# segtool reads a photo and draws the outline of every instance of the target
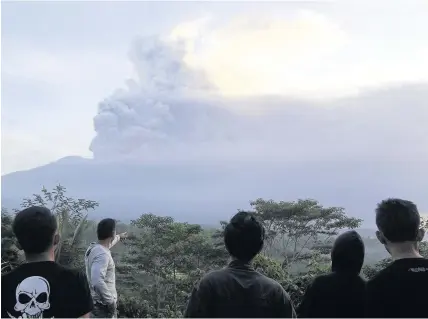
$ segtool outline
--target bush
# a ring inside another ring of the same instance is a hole
[[[157,311],[153,305],[151,305],[149,301],[145,300],[141,300],[141,297],[132,297],[124,295],[119,295],[118,308],[118,317],[121,318],[175,318],[182,317],[181,312],[175,312],[170,309],[168,305],[163,309]]]

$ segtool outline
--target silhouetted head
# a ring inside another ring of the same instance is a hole
[[[57,233],[58,224],[55,216],[49,209],[44,207],[33,206],[23,210],[16,214],[12,228],[20,246],[26,255],[37,255],[49,252],[53,255],[54,247],[59,241],[59,236]]]
[[[102,220],[98,223],[97,230],[97,234],[98,240],[103,241],[112,241],[116,235],[116,223],[115,219],[107,218]]]
[[[413,202],[405,200],[393,198],[390,198],[379,203],[376,210],[376,222],[378,229],[376,234],[380,242],[385,245],[388,251],[391,245],[407,243],[413,244],[413,246],[423,239],[424,235],[424,230],[420,228],[421,224],[421,219],[417,207]]]
[[[264,235],[265,235],[263,226],[255,217],[252,213],[246,212],[238,212],[230,221],[228,225],[225,227],[224,236],[224,240],[226,248],[231,256],[243,262],[249,262],[262,250],[264,241]]]
[[[362,268],[364,262],[365,248],[363,241],[361,237],[357,232],[352,230],[353,231],[348,231],[338,236],[335,241],[331,252],[332,266],[332,271],[340,273],[350,273],[359,274]]]

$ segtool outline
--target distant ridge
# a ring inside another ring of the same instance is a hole
[[[293,201],[302,198],[314,198],[326,206],[343,206],[350,215],[364,219],[364,227],[372,228],[374,224],[374,207],[381,199],[392,196],[407,198],[416,202],[422,211],[426,211],[428,207],[426,192],[428,188],[428,172],[415,169],[418,164],[404,166],[397,162],[375,163],[361,161],[313,162],[280,164],[262,162],[232,163],[221,165],[217,163],[184,163],[142,164],[123,162],[107,162],[103,163],[89,159],[81,159],[73,157],[30,170],[13,173],[2,176],[2,205],[11,208],[18,207],[22,198],[39,192],[43,186],[51,188],[60,183],[67,187],[69,196],[92,199],[100,202],[100,206],[93,218],[108,216],[116,217],[122,220],[135,218],[145,212],[171,216],[180,221],[203,224],[216,224],[221,220],[227,219],[239,209],[248,209],[250,201],[260,197],[268,199]]]

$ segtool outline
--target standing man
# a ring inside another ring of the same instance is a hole
[[[48,208],[35,206],[19,211],[13,222],[13,231],[25,255],[26,262],[5,275],[1,275],[1,318],[74,318],[83,317],[88,318],[93,307],[93,303],[86,278],[83,273],[63,267],[54,261],[55,246],[59,243],[58,226],[56,217]]]
[[[110,248],[114,246],[120,239],[125,237],[126,233],[116,235],[116,224],[115,220],[109,218],[101,220],[97,227],[97,232],[98,242],[91,243],[85,254],[85,259],[86,273],[89,283],[92,297],[94,301],[94,308],[92,312],[92,317],[97,318],[117,318],[117,296],[115,276],[115,264],[111,255]]]
[[[232,258],[231,262],[226,268],[206,274],[192,292],[184,317],[201,318],[243,318],[247,317],[258,318],[291,318],[296,316],[289,297],[283,287],[277,282],[256,271],[251,265],[253,258],[262,250],[264,242],[264,228],[251,212],[238,212],[231,220],[224,230],[224,239],[225,245]]]
[[[428,260],[422,257],[418,250],[418,243],[424,238],[424,231],[421,227],[420,215],[415,204],[409,201],[400,199],[388,199],[381,202],[376,209],[376,222],[378,229],[376,234],[379,240],[390,254],[393,260],[392,264],[381,271],[367,284],[367,295],[366,318],[428,318],[428,308],[426,304],[428,300]]]

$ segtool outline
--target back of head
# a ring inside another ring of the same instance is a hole
[[[333,246],[331,254],[332,262],[332,271],[339,273],[346,273],[359,274],[363,265],[364,261],[365,247],[362,239],[360,235],[355,231],[347,231],[337,237]]]
[[[398,243],[418,241],[420,233],[420,224],[421,222],[420,215],[416,206],[413,202],[405,200],[393,198],[390,198],[379,203],[376,210],[376,223],[379,230],[385,239],[392,243]]]
[[[252,213],[246,212],[239,212],[230,220],[229,224],[225,227],[224,236],[224,240],[226,248],[232,257],[244,262],[249,262],[263,249],[264,237],[265,234],[263,226]]]
[[[104,240],[109,238],[114,237],[116,228],[116,221],[113,219],[109,218],[101,220],[98,224],[97,229],[97,234],[98,240]]]
[[[33,206],[19,212],[15,217],[12,228],[14,233],[18,240],[19,244],[26,254],[40,254],[48,251],[53,246],[55,234],[57,230],[57,222],[56,217],[52,214],[50,210],[44,207]]]

